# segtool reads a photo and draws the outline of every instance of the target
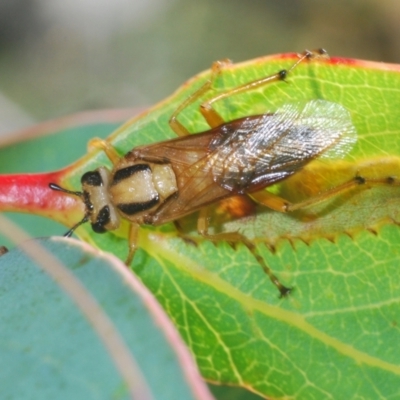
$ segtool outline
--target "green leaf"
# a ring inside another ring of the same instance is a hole
[[[279,299],[277,291],[263,272],[252,253],[240,243],[235,249],[225,243],[213,244],[204,240],[193,246],[179,238],[172,223],[158,228],[144,227],[140,230],[139,247],[132,269],[156,296],[176,325],[195,356],[203,376],[210,381],[245,387],[266,397],[283,397],[300,399],[343,398],[368,399],[400,397],[398,386],[400,353],[398,342],[400,338],[397,318],[400,290],[397,269],[399,258],[399,228],[390,222],[398,221],[399,188],[397,183],[391,186],[360,187],[319,204],[288,214],[282,214],[260,207],[250,216],[235,220],[216,207],[212,220],[217,230],[242,232],[252,240],[258,251],[282,283],[296,288],[288,299]],[[287,83],[277,82],[251,92],[236,95],[218,103],[216,107],[225,120],[253,114],[277,111],[283,104],[320,98],[343,105],[350,113],[359,138],[355,146],[344,158],[316,162],[270,190],[294,202],[301,201],[360,175],[371,179],[397,176],[400,151],[400,123],[398,102],[400,83],[399,67],[352,60],[332,59],[301,64],[288,76]],[[121,155],[135,146],[175,137],[167,122],[174,110],[209,77],[207,71],[186,84],[171,97],[123,126],[109,138]],[[259,59],[226,68],[214,84],[214,91],[201,100],[252,80],[291,66],[296,58],[292,56]],[[111,233],[96,235],[85,225],[76,234],[125,260],[127,252],[126,235]],[[82,172],[110,163],[101,151],[93,151],[65,171],[63,181],[69,188],[79,190]],[[178,118],[193,133],[208,129],[197,107],[195,103]],[[181,224],[189,233],[194,230],[195,216],[184,219]]]
[[[3,366],[0,371],[0,384],[3,399],[42,399],[46,398],[69,399],[197,399],[212,398],[196,369],[185,346],[156,301],[117,258],[99,254],[80,242],[60,238],[34,240],[25,243],[22,249],[15,249],[0,258],[0,316],[1,330],[0,353]],[[33,252],[37,258],[34,262],[24,251]]]

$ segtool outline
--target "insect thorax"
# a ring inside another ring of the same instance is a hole
[[[86,173],[82,178],[82,185],[86,207],[93,230],[100,233],[118,228],[120,216],[139,224],[151,222],[151,215],[172,195],[178,190],[174,171],[169,163],[159,164],[140,161],[133,162],[123,158],[111,173],[106,167],[101,167],[94,171]]]

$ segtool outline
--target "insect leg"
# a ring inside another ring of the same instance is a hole
[[[139,225],[135,223],[131,223],[130,227],[129,232],[128,240],[129,248],[128,256],[125,262],[125,263],[128,267],[131,263],[134,257],[134,255],[138,247],[137,245],[138,239],[138,235],[140,226]]]
[[[276,287],[280,293],[280,298],[285,297],[290,294],[292,288],[289,288],[283,285],[266,264],[263,258],[258,253],[255,245],[249,240],[244,236],[238,232],[227,232],[215,234],[208,234],[208,225],[209,221],[208,216],[208,212],[207,208],[202,208],[200,212],[198,219],[197,226],[198,233],[208,240],[215,242],[222,241],[226,241],[233,244],[238,243],[242,243],[246,246],[256,259],[264,271],[268,276],[270,280]]]
[[[112,145],[106,141],[99,138],[92,138],[88,144],[89,150],[94,149],[98,149],[103,150],[112,163],[115,165],[117,164],[121,157]]]
[[[220,125],[224,122],[220,115],[213,109],[212,104],[223,99],[243,92],[252,90],[273,82],[285,80],[288,74],[296,68],[301,63],[306,60],[321,58],[329,58],[327,52],[322,49],[311,51],[307,50],[301,54],[299,58],[289,69],[280,71],[276,73],[247,83],[224,92],[201,104],[200,111],[210,127],[216,127]]]
[[[289,212],[315,205],[354,188],[362,186],[366,187],[383,185],[394,186],[400,186],[400,181],[399,181],[392,177],[378,178],[367,178],[357,175],[351,180],[330,189],[318,195],[297,203],[292,203],[283,198],[272,194],[267,191],[256,192],[249,195],[252,199],[261,204],[276,211],[283,212]]]
[[[185,136],[190,134],[189,132],[177,118],[180,113],[187,107],[199,98],[211,88],[216,78],[220,73],[223,67],[232,63],[227,59],[213,62],[211,69],[211,76],[197,91],[192,94],[182,103],[179,106],[174,112],[170,118],[169,123],[170,126],[178,136]],[[221,118],[221,124],[224,122]]]

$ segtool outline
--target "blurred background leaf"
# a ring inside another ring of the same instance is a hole
[[[400,4],[394,0],[342,0],[333,2],[328,0],[252,0],[245,2],[238,0],[223,1],[167,0],[124,0],[106,1],[76,0],[67,2],[60,0],[2,0],[0,6],[0,132],[7,133],[32,123],[88,109],[103,108],[146,107],[166,97],[185,80],[210,66],[213,61],[228,57],[236,62],[269,54],[323,47],[335,55],[389,62],[400,62]]]
[[[46,398],[69,399],[187,399],[200,400],[212,398],[180,337],[156,301],[117,258],[98,253],[81,242],[57,238],[31,240],[22,247],[14,249],[0,258],[0,317],[1,335],[0,352],[3,366],[0,370],[1,397],[9,399],[41,399]],[[32,254],[24,251],[33,251],[36,259],[32,258]]]

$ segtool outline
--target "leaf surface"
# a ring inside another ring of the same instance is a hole
[[[387,223],[398,220],[400,189],[396,184],[360,187],[324,202],[289,214],[283,214],[260,207],[250,215],[236,220],[216,206],[213,220],[217,230],[240,231],[254,241],[260,254],[284,284],[296,288],[288,299],[282,299],[245,246],[239,245],[234,249],[225,243],[213,244],[204,240],[193,246],[179,238],[172,223],[158,228],[144,227],[140,230],[139,247],[132,269],[157,297],[194,353],[203,376],[210,381],[242,386],[265,396],[304,399],[370,399],[399,397],[400,357],[397,312],[400,299],[398,267],[399,255],[399,227]],[[225,120],[266,112],[273,112],[289,102],[323,99],[341,104],[349,111],[358,136],[357,144],[344,158],[324,161],[317,160],[299,173],[270,190],[296,203],[360,175],[369,178],[396,177],[399,166],[400,144],[398,137],[400,131],[399,104],[400,80],[399,67],[353,60],[332,59],[301,64],[288,76],[287,83],[277,82],[251,92],[238,94],[218,103],[216,107]],[[175,137],[167,122],[173,112],[210,74],[206,71],[186,84],[171,97],[118,129],[108,140],[122,155],[135,146]],[[214,84],[214,91],[206,97],[291,66],[296,59],[292,54],[260,59],[226,68]],[[109,162],[101,151],[92,151],[59,175],[59,182],[77,191],[82,173]],[[78,229],[77,234],[104,250],[109,251],[124,259],[128,253],[125,233],[96,235],[86,226]],[[208,129],[198,110],[197,103],[178,118],[193,133]],[[195,216],[181,221],[187,232],[194,231]],[[75,211],[70,225],[77,221],[80,212]],[[62,220],[54,209],[52,217]]]
[[[82,243],[62,238],[51,238],[26,242],[22,249],[14,249],[0,258],[0,309],[1,333],[0,350],[3,367],[0,372],[2,396],[9,399],[37,399],[42,398],[73,399],[127,399],[132,398],[149,399],[212,399],[181,339],[156,301],[117,258],[100,254]],[[34,251],[36,261],[23,251]],[[49,261],[48,269],[44,268]]]

